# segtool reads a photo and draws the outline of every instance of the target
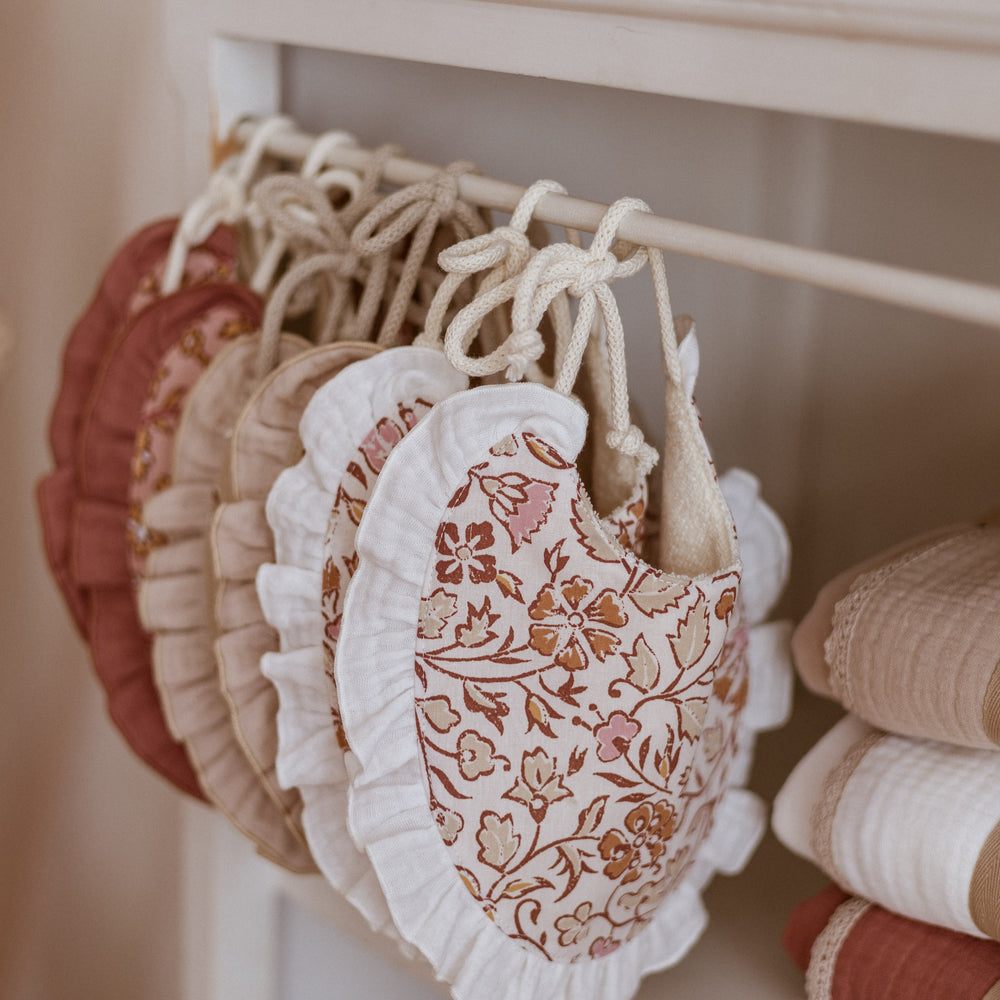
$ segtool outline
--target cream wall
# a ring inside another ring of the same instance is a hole
[[[34,507],[33,484],[50,463],[44,428],[57,382],[63,336],[91,293],[100,269],[116,245],[134,226],[178,204],[176,160],[167,127],[176,111],[165,82],[158,4],[112,0],[7,0],[0,16],[0,306],[17,338],[0,383],[0,455],[3,461],[0,542],[0,618],[3,642],[0,682],[0,789],[0,995],[11,1000],[177,1000],[178,795],[130,755],[107,721],[97,684],[44,564]]]

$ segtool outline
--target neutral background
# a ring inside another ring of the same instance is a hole
[[[179,996],[181,821],[177,794],[133,758],[105,717],[100,692],[44,564],[34,508],[33,484],[50,465],[44,428],[59,375],[61,344],[115,246],[141,223],[178,209],[203,180],[207,156],[178,147],[192,116],[208,114],[181,101],[177,53],[167,51],[166,4],[102,0],[7,0],[0,35],[0,145],[0,312],[17,339],[0,381],[0,454],[4,463],[0,547],[0,625],[2,637],[0,755],[0,996],[22,1000],[165,1000]],[[419,156],[440,162],[471,154],[488,173],[520,182],[553,175],[579,195],[608,201],[625,192],[643,195],[659,212],[695,221],[1000,283],[1000,150],[986,144],[575,87],[303,51],[287,60],[287,103],[307,127],[347,126],[369,144],[393,138]],[[697,316],[704,354],[699,400],[720,467],[738,463],[755,471],[793,535],[796,562],[783,613],[801,615],[820,584],[840,568],[924,527],[968,517],[1000,501],[1000,338],[997,334],[798,288],[696,262],[671,260],[675,304]],[[713,889],[712,906],[723,942],[728,926],[764,917],[760,946],[781,961],[775,933],[791,903],[822,881],[770,841],[740,887]],[[764,740],[754,785],[767,796],[836,713],[802,696],[791,727]],[[637,405],[655,433],[659,385],[652,338],[632,342]]]

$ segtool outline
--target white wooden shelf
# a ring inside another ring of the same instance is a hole
[[[883,0],[853,3],[812,0],[563,0],[364,0],[284,0],[213,0],[199,6],[215,35],[242,40],[303,46],[565,80],[682,97],[990,139],[1000,139],[1000,8],[986,0]]]
[[[364,114],[346,123],[325,107],[374,103],[381,58],[537,79],[496,78],[518,92],[523,120],[561,106],[543,79],[606,88],[575,87],[572,99],[588,108],[602,104],[604,121],[616,121],[620,103],[602,100],[609,88],[707,102],[702,106],[631,95],[648,133],[629,149],[605,151],[605,171],[657,150],[631,191],[665,210],[684,167],[712,174],[690,191],[701,212],[718,208],[730,228],[777,232],[803,245],[823,245],[837,188],[828,162],[841,131],[832,119],[1000,142],[1000,5],[993,0],[180,0],[165,7],[173,86],[178,98],[179,163],[192,196],[205,183],[211,108],[221,130],[241,114],[290,110],[288,96],[297,89],[289,54],[337,62],[309,96],[315,127],[365,128]],[[189,1000],[311,1000],[319,996],[433,1000],[446,994],[424,970],[370,933],[319,877],[288,876],[260,859],[222,819],[192,805],[186,818],[186,996]],[[783,456],[804,454],[819,361],[839,349],[844,384],[866,401],[885,385],[850,357],[875,357],[884,342],[886,371],[907,356],[887,331],[882,340],[867,335],[888,313],[867,314],[862,324],[848,311],[833,323],[838,345],[825,336],[829,299],[799,286],[776,290],[742,274],[713,288],[717,273],[675,262],[671,281],[697,302],[698,324],[729,337],[724,350],[706,336],[706,372],[719,372],[700,397],[707,415],[723,400],[732,413],[753,414],[726,443],[739,458],[752,438],[768,442],[747,464],[762,476],[779,511],[805,492],[796,471],[774,475]],[[741,1000],[802,1000],[802,978],[780,949],[780,933],[790,908],[824,882],[813,870],[767,839],[744,875],[716,879],[709,893],[710,930],[679,968],[648,978],[637,1000],[710,1000],[737,995]],[[836,560],[875,552],[887,504],[859,503],[844,519],[839,508],[855,501],[864,486],[893,479],[885,475],[889,446],[869,458],[844,445],[811,495],[808,514],[850,524],[810,553],[820,569],[804,575],[812,589]],[[837,713],[830,705],[798,705],[792,727],[761,742],[769,747],[755,790],[767,795]],[[989,219],[995,170],[965,201],[952,190],[951,203],[965,221]],[[740,322],[757,308],[767,329],[766,349],[725,324],[733,315],[720,300],[738,301]],[[433,142],[457,143],[421,92],[401,117],[424,117]],[[912,162],[925,137],[889,132],[891,163]],[[943,339],[908,319],[907,328],[921,330],[929,383],[949,360],[931,353]],[[512,168],[501,143],[467,151],[492,171]],[[636,364],[640,403],[660,392],[657,364]],[[566,124],[552,144],[586,151],[587,134]],[[697,133],[710,137],[687,161],[660,134],[679,144]],[[756,194],[734,193],[718,180],[726,169]],[[340,55],[373,57],[359,80],[351,75],[361,60],[339,62]],[[903,239],[932,259],[941,242]],[[485,92],[482,78],[466,72],[472,102]],[[420,151],[419,136],[379,135]],[[526,100],[522,84],[546,92],[546,103]],[[551,149],[545,163],[573,187]],[[720,106],[795,113],[761,116]],[[853,550],[843,544],[851,523],[859,537]],[[960,484],[991,488],[970,472]],[[886,422],[886,409],[872,407],[873,423]],[[911,521],[930,516],[919,507],[907,508]],[[904,442],[920,434],[901,422]],[[471,121],[480,139],[492,126]],[[953,245],[976,248],[976,234]],[[452,76],[433,72],[437,89]],[[893,514],[891,530],[909,526]]]

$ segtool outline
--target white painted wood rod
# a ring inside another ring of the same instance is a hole
[[[1000,288],[977,283],[735,233],[637,212],[624,219],[619,231],[622,238],[640,245],[656,246],[662,250],[734,266],[843,293],[979,325],[1000,328]],[[552,193],[542,197],[534,215],[544,222],[594,233],[608,205]],[[511,212],[524,192],[522,186],[469,173],[460,178],[459,194],[471,203],[496,211]],[[284,159],[302,161],[311,149],[316,137],[295,130],[276,133],[268,140],[268,151]],[[394,158],[389,160],[384,176],[389,183],[403,185],[429,180],[441,167],[404,158]],[[357,147],[339,146],[330,152],[330,164],[363,170],[372,153]],[[254,126],[247,122],[237,128],[237,138],[246,142]]]

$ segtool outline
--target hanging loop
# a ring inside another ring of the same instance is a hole
[[[460,240],[485,233],[486,225],[480,213],[458,198],[458,183],[461,176],[474,170],[474,165],[466,161],[456,161],[437,173],[431,180],[406,187],[381,200],[356,225],[350,237],[355,248],[364,257],[373,258],[372,271],[388,274],[393,253],[404,240],[409,238],[409,248],[386,311],[377,339],[380,344],[389,345],[397,343],[434,236],[442,225],[449,225]]]
[[[544,353],[545,346],[541,335],[535,330],[514,331],[492,352],[481,358],[469,358],[468,351],[486,317],[510,299],[516,277],[524,269],[535,252],[526,234],[538,202],[549,192],[566,193],[566,189],[556,181],[540,180],[530,186],[515,208],[509,225],[497,227],[483,236],[460,243],[443,251],[438,258],[439,264],[448,274],[432,304],[425,335],[427,342],[438,342],[445,313],[455,290],[465,277],[493,268],[481,281],[474,300],[459,311],[449,326],[445,342],[445,354],[456,368],[470,375],[481,376],[504,370],[507,378],[514,381],[523,378]],[[563,310],[553,303],[551,312],[556,338],[557,361],[561,359],[570,324],[568,305]]]
[[[227,160],[211,175],[207,191],[192,203],[184,214],[174,234],[165,267],[162,285],[162,294],[171,294],[180,288],[188,254],[192,248],[205,241],[219,224],[234,225],[251,217],[253,213],[249,187],[267,150],[269,140],[280,131],[293,131],[294,123],[286,116],[275,116],[264,120],[258,125],[241,153]]]

